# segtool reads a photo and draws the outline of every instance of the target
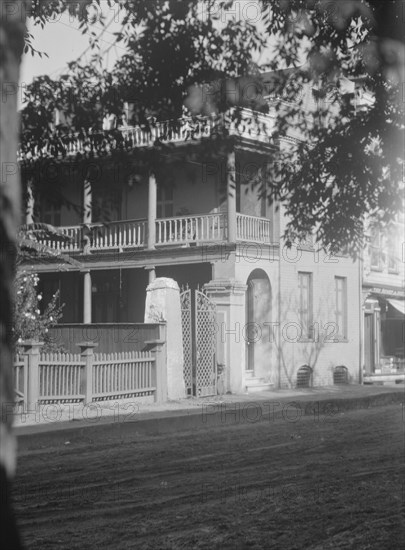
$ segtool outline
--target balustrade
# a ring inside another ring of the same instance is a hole
[[[271,240],[271,223],[269,219],[251,216],[238,213],[237,216],[237,239],[243,241],[263,243],[267,243],[270,244]]]
[[[196,215],[169,218],[165,218],[156,220],[156,245],[185,244],[201,242],[223,241],[225,237],[224,233],[225,223],[224,215],[220,213]]]
[[[41,241],[51,248],[64,252],[79,252],[83,250],[90,251],[133,248],[142,248],[146,246],[147,240],[147,220],[127,220],[107,223],[99,223],[59,228],[63,234],[70,238],[68,242],[58,239]],[[227,221],[226,214],[221,212],[204,214],[161,218],[156,220],[156,246],[181,245],[210,242],[224,242],[227,237]],[[269,219],[257,217],[236,213],[237,241],[264,243],[271,243],[271,223]]]
[[[86,134],[78,133],[56,136],[42,143],[28,144],[18,152],[17,158],[21,161],[31,159],[40,156],[46,156],[55,158],[78,154],[95,153],[99,150],[108,151],[122,145],[126,148],[151,146],[156,141],[175,143],[182,142],[189,140],[206,138],[224,129],[226,134],[244,137],[267,143],[274,129],[275,115],[254,112],[248,109],[243,109],[239,112],[238,117],[234,119],[234,110],[232,109],[221,115],[196,118],[185,117],[174,121],[166,121],[158,122],[149,128],[138,126],[122,126],[113,132],[103,132],[99,131]]]

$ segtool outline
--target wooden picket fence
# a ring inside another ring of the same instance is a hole
[[[39,402],[55,402],[59,401],[64,402],[79,402],[84,400],[85,394],[83,386],[83,373],[86,363],[81,358],[80,354],[49,353],[40,355],[39,364]]]
[[[125,352],[108,354],[102,353],[94,355],[93,370],[93,399],[103,399],[133,396],[139,394],[145,395],[152,394],[156,389],[153,382],[153,370],[155,359],[150,352],[144,351],[134,351],[130,352]]]
[[[164,400],[164,394],[158,390],[159,381],[163,381],[165,365],[165,354],[157,354],[154,348],[144,351],[137,351],[93,354],[94,344],[81,345],[82,354],[58,353],[40,353],[40,346],[35,342],[31,348],[27,348],[27,352],[15,358],[14,365],[14,385],[16,402],[27,406],[39,403],[57,403],[80,402],[88,403],[94,401],[153,395],[156,401]]]

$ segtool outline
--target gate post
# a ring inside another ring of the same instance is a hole
[[[177,282],[169,278],[160,277],[155,279],[152,283],[148,285],[147,290],[145,309],[145,323],[155,323],[161,321],[166,321],[166,344],[167,366],[167,399],[176,399],[185,397],[185,388],[183,372],[183,366],[184,362],[183,353],[182,328],[181,316],[180,293]]]
[[[244,391],[245,344],[244,336],[245,314],[245,296],[247,285],[233,279],[215,279],[204,285],[204,289],[212,301],[216,303],[217,317],[217,363],[225,366],[225,391],[229,391],[233,393],[240,393]]]
[[[82,362],[83,361],[85,364],[84,371],[82,380],[84,396],[84,404],[88,404],[92,402],[93,380],[93,372],[94,352],[94,348],[99,344],[92,342],[83,342],[76,345],[80,348]]]
[[[39,378],[39,371],[40,349],[43,345],[43,342],[39,342],[34,340],[26,340],[20,344],[24,350],[24,354],[26,358],[27,377],[26,396],[26,409],[28,413],[36,413],[36,407],[39,400],[40,393]]]
[[[145,343],[154,357],[153,383],[156,387],[155,396],[155,402],[159,403],[163,403],[167,401],[167,374],[166,369],[167,365],[166,350],[166,327],[162,324],[161,326],[164,333],[160,339],[145,341]]]

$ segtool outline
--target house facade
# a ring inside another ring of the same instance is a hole
[[[27,221],[39,220],[58,226],[69,239],[46,242],[50,246],[79,260],[81,268],[58,261],[32,263],[26,267],[39,273],[45,303],[57,289],[64,304],[63,323],[135,323],[144,321],[146,287],[157,277],[171,277],[182,287],[195,292],[199,289],[215,307],[215,317],[202,340],[215,336],[215,361],[222,373],[224,390],[234,392],[305,385],[305,380],[314,385],[332,385],[338,369],[350,383],[361,383],[363,374],[362,367],[369,359],[362,342],[367,308],[373,303],[373,323],[377,323],[380,300],[375,295],[374,281],[365,275],[365,263],[343,255],[333,256],[317,248],[311,240],[288,247],[282,238],[287,219],[282,205],[272,204],[262,197],[255,183],[258,175],[274,153],[276,145],[271,138],[274,114],[256,114],[256,130],[234,122],[228,128],[231,144],[224,153],[212,157],[202,152],[204,142],[218,130],[217,121],[209,117],[193,120],[181,119],[174,130],[159,122],[150,130],[126,126],[118,129],[131,150],[125,163],[113,156],[94,157],[83,172],[75,159],[94,143],[96,136],[86,139],[70,135],[63,158],[50,151],[56,190],[66,199],[62,208],[55,197],[30,195]],[[160,164],[159,170],[127,170],[129,164],[136,166],[139,150],[154,149],[157,140],[170,146],[166,153],[171,162]],[[245,110],[245,120],[252,120],[252,112]],[[292,134],[285,136],[286,143],[298,137]],[[26,183],[29,192],[30,177],[27,169]],[[190,337],[198,338],[194,328]],[[198,364],[198,349],[193,360]]]

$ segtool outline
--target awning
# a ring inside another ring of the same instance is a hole
[[[402,314],[405,315],[405,300],[389,299],[387,299],[388,303],[398,311]]]

